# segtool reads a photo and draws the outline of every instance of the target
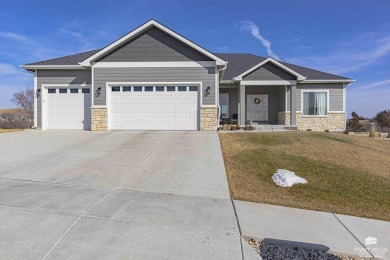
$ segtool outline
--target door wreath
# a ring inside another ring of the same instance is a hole
[[[255,98],[254,101],[255,104],[260,104],[261,100],[259,98]]]

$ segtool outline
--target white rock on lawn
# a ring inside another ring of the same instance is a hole
[[[277,185],[281,187],[290,187],[294,185],[299,183],[302,184],[306,184],[307,182],[308,181],[294,174],[296,173],[289,171],[285,169],[278,169],[272,178],[273,180],[276,184]]]

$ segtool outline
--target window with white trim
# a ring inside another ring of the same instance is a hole
[[[306,91],[304,92],[303,93],[303,115],[307,115],[324,116],[328,114],[328,109],[327,105],[328,101],[328,92],[315,91],[311,92],[310,91]]]
[[[219,93],[219,103],[221,111],[221,118],[229,118],[229,94],[227,93]]]

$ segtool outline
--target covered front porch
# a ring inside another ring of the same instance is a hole
[[[296,124],[296,83],[289,81],[257,81],[255,82],[241,82],[241,84],[221,84],[219,91],[220,119],[220,124],[236,124],[242,126],[246,125],[277,126],[284,126],[290,128],[295,128]]]

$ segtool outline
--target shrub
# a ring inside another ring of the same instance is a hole
[[[385,110],[377,113],[375,117],[373,119],[379,126],[383,128],[384,127],[390,127],[390,110]]]
[[[359,121],[364,119],[363,117],[358,115],[356,112],[351,112],[352,118],[348,120],[347,125],[347,130],[350,131],[355,132],[359,132],[363,131],[363,128]]]
[[[255,127],[251,125],[246,125],[244,128],[245,131],[251,131],[255,130]]]

